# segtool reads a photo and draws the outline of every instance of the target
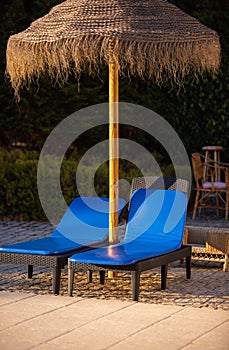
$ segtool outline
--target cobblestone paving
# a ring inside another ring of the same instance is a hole
[[[158,268],[141,275],[141,281],[139,301],[147,303],[158,303],[163,304],[201,307],[229,310],[229,272],[223,272],[221,263],[212,263],[196,261],[192,263],[192,276],[191,280],[186,280],[184,266],[179,262],[170,265],[168,272],[167,290],[160,291],[160,269]],[[52,294],[52,276],[49,268],[39,267],[34,267],[34,275],[32,279],[27,278],[27,266],[0,264],[0,290],[17,291],[39,294]],[[86,275],[82,273],[75,274],[74,292],[72,296],[79,296],[87,298],[94,297],[102,299],[110,299],[117,298],[123,300],[131,300],[131,284],[130,275],[122,273],[113,279],[106,279],[106,283],[103,286],[98,283],[98,274],[94,272],[93,279],[93,283],[87,284]],[[0,224],[0,245],[4,245],[8,244],[50,235],[53,229],[51,225],[47,223],[7,221],[2,221]],[[187,223],[193,225],[217,226],[228,227],[228,223],[223,220],[208,220],[208,222],[196,219],[194,223],[188,219]],[[62,271],[61,288],[60,294],[64,296],[67,295],[67,268]]]

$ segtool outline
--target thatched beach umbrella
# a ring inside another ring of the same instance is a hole
[[[102,64],[109,64],[110,102],[119,102],[118,101],[118,74],[138,75],[142,78],[152,79],[157,83],[170,79],[174,81],[181,81],[186,73],[203,71],[205,70],[214,71],[219,67],[220,57],[220,47],[218,35],[212,30],[206,27],[165,0],[68,0],[56,6],[45,16],[33,22],[29,28],[24,31],[9,38],[7,49],[7,72],[9,76],[17,97],[21,86],[37,78],[42,74],[50,74],[55,80],[66,81],[70,72],[74,72],[77,76],[87,67],[92,72]],[[116,104],[112,103],[110,110],[110,194],[111,205],[110,226],[110,239],[113,243],[117,237],[115,229],[117,222],[117,205],[118,191],[115,191],[115,184],[118,180],[118,112]]]

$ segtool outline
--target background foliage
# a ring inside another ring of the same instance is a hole
[[[5,58],[6,44],[9,36],[28,27],[31,22],[47,13],[51,7],[61,2],[56,0],[0,0],[0,33],[1,37],[0,46],[0,130],[0,178],[1,182],[0,195],[1,199],[0,208],[0,216],[24,217],[29,219],[44,217],[36,191],[36,166],[39,153],[45,140],[54,127],[63,119],[77,110],[91,105],[108,101],[108,71],[106,66],[102,68],[99,76],[89,77],[86,71],[78,83],[71,76],[69,82],[63,86],[53,86],[48,77],[42,76],[38,85],[32,85],[29,90],[24,89],[21,93],[21,101],[16,104],[10,82],[5,76]],[[169,0],[186,12],[195,17],[204,24],[218,32],[222,48],[222,63],[219,72],[213,77],[206,73],[196,79],[191,76],[187,77],[182,87],[165,84],[159,87],[154,85],[151,81],[142,81],[136,78],[121,78],[120,83],[120,101],[138,104],[153,110],[165,118],[174,128],[183,142],[189,156],[195,151],[202,151],[202,146],[209,145],[222,145],[224,149],[222,155],[223,160],[229,162],[229,25],[229,2],[225,0]],[[75,163],[87,149],[108,136],[108,129],[97,128],[79,138],[75,144],[74,150],[69,152],[63,165],[63,189],[67,202],[77,191],[72,184],[72,174],[75,170]],[[122,128],[120,132],[122,137],[130,138],[140,143],[150,151],[156,153],[161,166],[167,173],[170,166],[168,156],[155,141],[145,133],[141,133],[133,128]],[[107,168],[105,164],[98,171],[96,180],[97,191],[103,194],[107,192]],[[130,166],[125,166],[121,170],[126,178],[130,180],[138,172]],[[21,150],[15,149],[19,143]]]

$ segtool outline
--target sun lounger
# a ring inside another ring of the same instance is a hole
[[[107,244],[108,240],[109,220],[109,201],[107,198],[91,197],[77,197],[70,205],[63,217],[51,236],[44,238],[22,242],[5,246],[0,246],[0,263],[28,265],[28,277],[32,279],[33,266],[47,266],[53,268],[53,293],[59,294],[61,270],[67,264],[67,260],[69,256],[76,252],[95,248],[99,246]],[[120,212],[125,204],[125,200],[119,199],[119,208]]]
[[[180,259],[186,258],[186,277],[191,278],[191,247],[182,245],[186,215],[187,197],[184,192],[167,190],[138,189],[134,192],[131,198],[129,213],[125,236],[124,240],[118,244],[107,246],[90,251],[77,254],[70,257],[68,263],[69,278],[68,293],[72,296],[73,289],[74,271],[96,270],[100,272],[100,283],[104,283],[105,271],[115,270],[128,272],[132,272],[132,299],[137,301],[139,294],[140,274],[144,271],[161,266],[161,288],[166,289],[167,264]]]

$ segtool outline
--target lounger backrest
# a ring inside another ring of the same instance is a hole
[[[187,194],[189,189],[189,184],[187,180],[178,178],[174,178],[162,176],[148,176],[144,177],[137,177],[132,179],[130,195],[131,198],[132,193],[137,189],[164,189],[181,191]]]
[[[103,240],[107,237],[109,228],[109,198],[89,197],[77,197],[70,205],[57,227],[52,236],[56,237],[63,236],[74,241],[77,237],[77,242],[83,244],[88,241],[92,241],[92,237],[94,241]],[[119,215],[126,202],[124,199],[119,199]]]
[[[139,189],[134,192],[131,199],[127,226],[126,229],[125,241],[136,240],[143,242],[149,243],[154,240],[154,236],[161,237],[171,240],[175,239],[178,245],[182,243],[186,213],[187,197],[184,193],[179,191],[163,190]]]

